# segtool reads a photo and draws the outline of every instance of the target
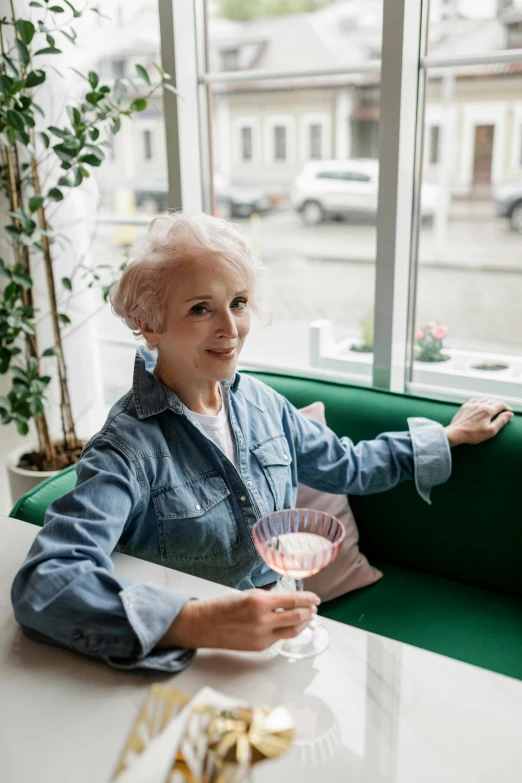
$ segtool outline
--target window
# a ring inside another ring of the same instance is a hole
[[[147,129],[143,131],[143,155],[145,161],[151,161],[153,158],[153,136],[151,130]]]
[[[221,54],[221,58],[222,70],[228,71],[231,70],[237,70],[239,66],[239,51],[236,47],[232,49],[226,49],[222,50]]]
[[[323,128],[321,124],[309,124],[309,155],[310,159],[322,159],[322,138]]]
[[[247,162],[251,162],[253,157],[252,140],[252,127],[241,127],[240,131],[241,137],[241,157],[242,161]]]
[[[518,129],[519,139],[519,155],[518,162],[520,167],[522,167],[522,124],[520,124]]]
[[[111,60],[111,75],[115,78],[121,78],[125,76],[125,61],[120,59],[116,60]]]
[[[507,25],[507,48],[522,48],[522,21],[516,22]]]
[[[274,156],[274,160],[281,161],[285,161],[287,157],[287,130],[286,126],[278,125],[274,125],[273,130]]]
[[[431,125],[429,129],[429,163],[433,165],[439,163],[439,151],[440,131],[440,127],[435,125]]]

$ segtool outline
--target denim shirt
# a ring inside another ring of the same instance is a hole
[[[354,444],[346,437],[338,438],[328,427],[305,418],[280,394],[254,378],[239,373],[224,382],[237,449],[237,469],[205,435],[194,415],[183,405],[177,396],[152,373],[155,357],[141,348],[136,357],[132,389],[113,406],[102,429],[86,444],[77,467],[76,489],[54,501],[12,587],[12,598],[16,619],[30,638],[65,647],[101,659],[118,668],[148,668],[174,672],[183,669],[194,655],[193,650],[157,648],[157,644],[191,596],[156,585],[116,579],[110,555],[115,550],[242,590],[265,585],[280,577],[265,565],[255,550],[251,531],[257,519],[270,512],[295,506],[298,482],[334,494],[365,494],[385,491],[404,480],[414,478],[419,493],[428,503],[430,488],[447,480],[451,470],[450,448],[442,425],[422,418],[409,418],[409,432],[383,434],[374,440]]]

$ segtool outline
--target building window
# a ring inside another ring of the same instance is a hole
[[[522,48],[522,22],[515,22],[507,25],[507,49],[516,48]]]
[[[321,124],[309,124],[309,155],[310,159],[316,159],[320,160],[322,157],[322,136],[323,128]]]
[[[520,143],[519,150],[519,164],[522,168],[522,123],[519,127],[519,145]]]
[[[143,130],[143,144],[144,160],[149,161],[153,159],[153,154],[152,131],[150,130]]]
[[[241,158],[243,162],[251,162],[253,157],[252,136],[252,128],[247,126],[240,129],[241,139]]]
[[[116,78],[120,78],[124,77],[125,73],[125,60],[111,60],[111,73],[112,77]]]
[[[285,161],[287,157],[287,128],[283,125],[277,125],[273,127],[274,141],[274,160]]]
[[[224,49],[221,53],[221,57],[222,69],[226,71],[235,70],[239,69],[239,51],[236,47],[232,49]]]
[[[432,125],[429,130],[429,164],[439,164],[440,146],[440,126]]]

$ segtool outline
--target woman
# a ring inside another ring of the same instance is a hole
[[[298,480],[315,488],[336,493],[368,493],[382,491],[413,477],[420,495],[429,502],[429,488],[446,480],[451,470],[450,445],[479,442],[493,436],[512,416],[503,403],[470,401],[447,428],[424,419],[409,419],[409,432],[388,434],[354,446],[348,438],[340,439],[326,427],[304,418],[286,399],[257,380],[236,372],[239,355],[250,328],[250,312],[257,307],[254,264],[246,241],[232,224],[203,215],[191,218],[177,213],[153,221],[142,256],[127,266],[111,297],[114,312],[153,350],[137,352],[132,389],[114,405],[103,428],[86,445],[77,468],[77,488],[49,506],[45,524],[15,580],[11,594],[17,620],[31,638],[71,648],[121,668],[153,668],[176,672],[186,665],[198,647],[262,650],[277,640],[296,636],[309,622],[320,600],[312,593],[281,593],[271,589],[279,578],[257,555],[250,532],[257,518],[269,512],[295,505]],[[197,600],[156,585],[131,584],[114,576],[110,554],[115,549],[246,591],[216,600]]]

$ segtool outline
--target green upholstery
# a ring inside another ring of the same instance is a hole
[[[54,500],[74,488],[76,481],[75,465],[72,465],[55,475],[47,479],[23,495],[10,512],[10,516],[38,526],[43,526],[46,509]]]
[[[522,519],[518,489],[522,478],[522,416],[517,415],[495,439],[476,447],[464,446],[453,450],[453,472],[449,482],[433,490],[431,507],[419,498],[411,481],[389,492],[363,497],[349,498],[359,527],[361,549],[384,573],[384,579],[372,586],[322,605],[320,613],[335,620],[522,679]],[[423,416],[448,424],[459,406],[370,389],[265,373],[253,373],[300,407],[319,399],[325,402],[328,425],[340,435],[349,435],[355,442],[375,436],[381,432],[405,430],[408,416]],[[26,494],[10,514],[34,524],[43,524],[45,509],[53,499],[75,486],[74,468],[69,468]]]

